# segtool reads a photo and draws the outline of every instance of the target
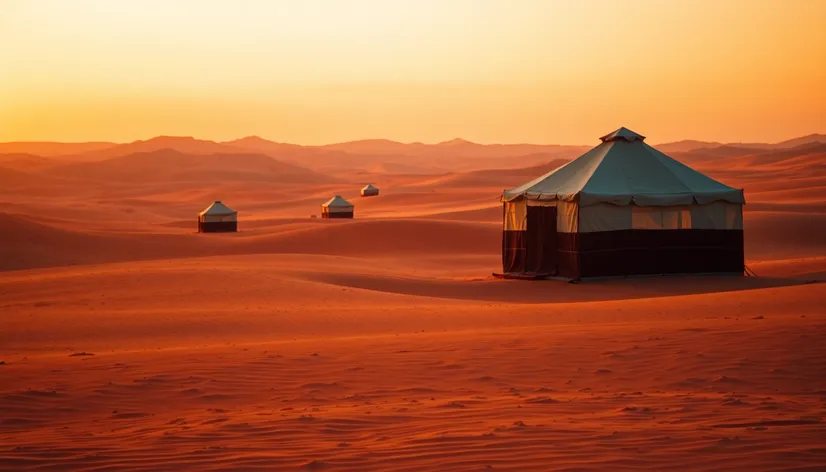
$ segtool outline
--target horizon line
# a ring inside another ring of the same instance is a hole
[[[231,145],[235,141],[253,138],[275,144],[314,148],[334,146],[372,141],[382,141],[395,144],[408,145],[421,145],[430,146],[446,144],[453,142],[459,142],[484,146],[516,146],[520,145],[539,146],[557,146],[580,147],[592,146],[592,144],[572,144],[517,142],[490,142],[486,143],[473,141],[458,137],[438,142],[411,141],[407,142],[386,138],[364,138],[320,144],[303,144],[273,140],[257,135],[249,135],[237,138],[226,140],[207,139],[193,136],[160,134],[146,139],[140,139],[129,141],[90,140],[80,141],[27,140],[9,141],[0,142],[0,145],[15,144],[100,144],[123,145],[150,141],[163,138],[176,139],[189,139],[195,141],[200,141],[223,145]],[[746,144],[778,144],[788,141],[811,136],[826,136],[826,133],[814,132],[795,136],[776,142],[746,141],[727,141],[707,140],[696,138],[685,138],[674,141],[656,142],[655,145],[672,144],[690,141],[713,144],[729,145]]]

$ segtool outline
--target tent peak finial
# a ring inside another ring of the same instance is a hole
[[[600,138],[601,142],[608,142],[622,140],[630,142],[637,141],[644,141],[645,137],[629,129],[624,127],[620,127],[620,128]]]

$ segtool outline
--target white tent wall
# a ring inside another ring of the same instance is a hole
[[[526,216],[527,208],[524,200],[520,200],[513,202],[504,202],[504,231],[525,231],[527,222]]]
[[[557,232],[581,233],[639,229],[655,230],[660,229],[696,229],[741,230],[743,226],[742,205],[725,202],[718,202],[702,205],[691,205],[660,207],[643,207],[635,205],[617,205],[602,203],[581,207],[573,203],[561,202],[544,202],[525,200],[504,203],[504,231],[526,231],[526,223],[527,206],[555,206],[557,210]]]
[[[587,206],[579,207],[579,223],[578,232],[597,232],[630,229],[632,226],[632,210],[630,205],[616,205],[605,203],[600,203]]]
[[[237,222],[237,214],[225,215],[211,215],[205,214],[200,216],[201,221],[205,223],[230,222]]]
[[[678,229],[691,229],[691,212],[689,208],[685,206],[663,207],[647,207],[631,206],[631,229],[658,230],[665,229],[669,230]]]
[[[559,232],[574,233],[579,231],[581,214],[580,216],[579,206],[575,203],[565,202],[558,202],[557,207],[557,231]]]
[[[742,205],[723,202],[715,202],[705,205],[693,205],[691,208],[691,227],[695,229],[743,230],[743,220]]]
[[[325,210],[329,213],[353,213],[354,209],[354,207],[334,207],[330,206],[332,207],[326,207]]]
[[[742,205],[725,202],[715,202],[709,204],[701,205],[697,204],[680,206],[658,207],[643,207],[635,205],[614,205],[605,203],[579,207],[579,232],[584,233],[636,229],[656,230],[661,229],[703,229],[726,230],[743,230]]]

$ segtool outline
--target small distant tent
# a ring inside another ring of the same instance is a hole
[[[237,232],[237,212],[223,204],[221,201],[215,201],[210,206],[199,214],[198,221],[198,231],[203,233],[220,232]]]
[[[379,189],[371,184],[367,185],[361,189],[361,197],[378,196],[379,194]]]
[[[322,205],[322,218],[354,218],[354,205],[347,201],[339,195],[337,195]]]
[[[502,246],[503,275],[518,278],[542,278],[552,276],[573,279],[596,277],[688,273],[744,273],[743,213],[744,197],[743,190],[729,187],[679,162],[643,142],[645,137],[625,128],[621,128],[601,138],[602,143],[578,158],[536,179],[502,193],[504,227]]]

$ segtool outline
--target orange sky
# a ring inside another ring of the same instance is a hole
[[[218,140],[255,135],[279,141],[313,144],[368,138],[434,142],[460,137],[479,142],[593,143],[598,136],[623,125],[647,135],[652,143],[688,138],[728,141],[777,141],[826,129],[826,1],[710,0],[545,1],[540,0],[2,0],[0,8],[0,141],[33,140],[87,141],[92,140],[130,141],[160,135],[186,135]]]

